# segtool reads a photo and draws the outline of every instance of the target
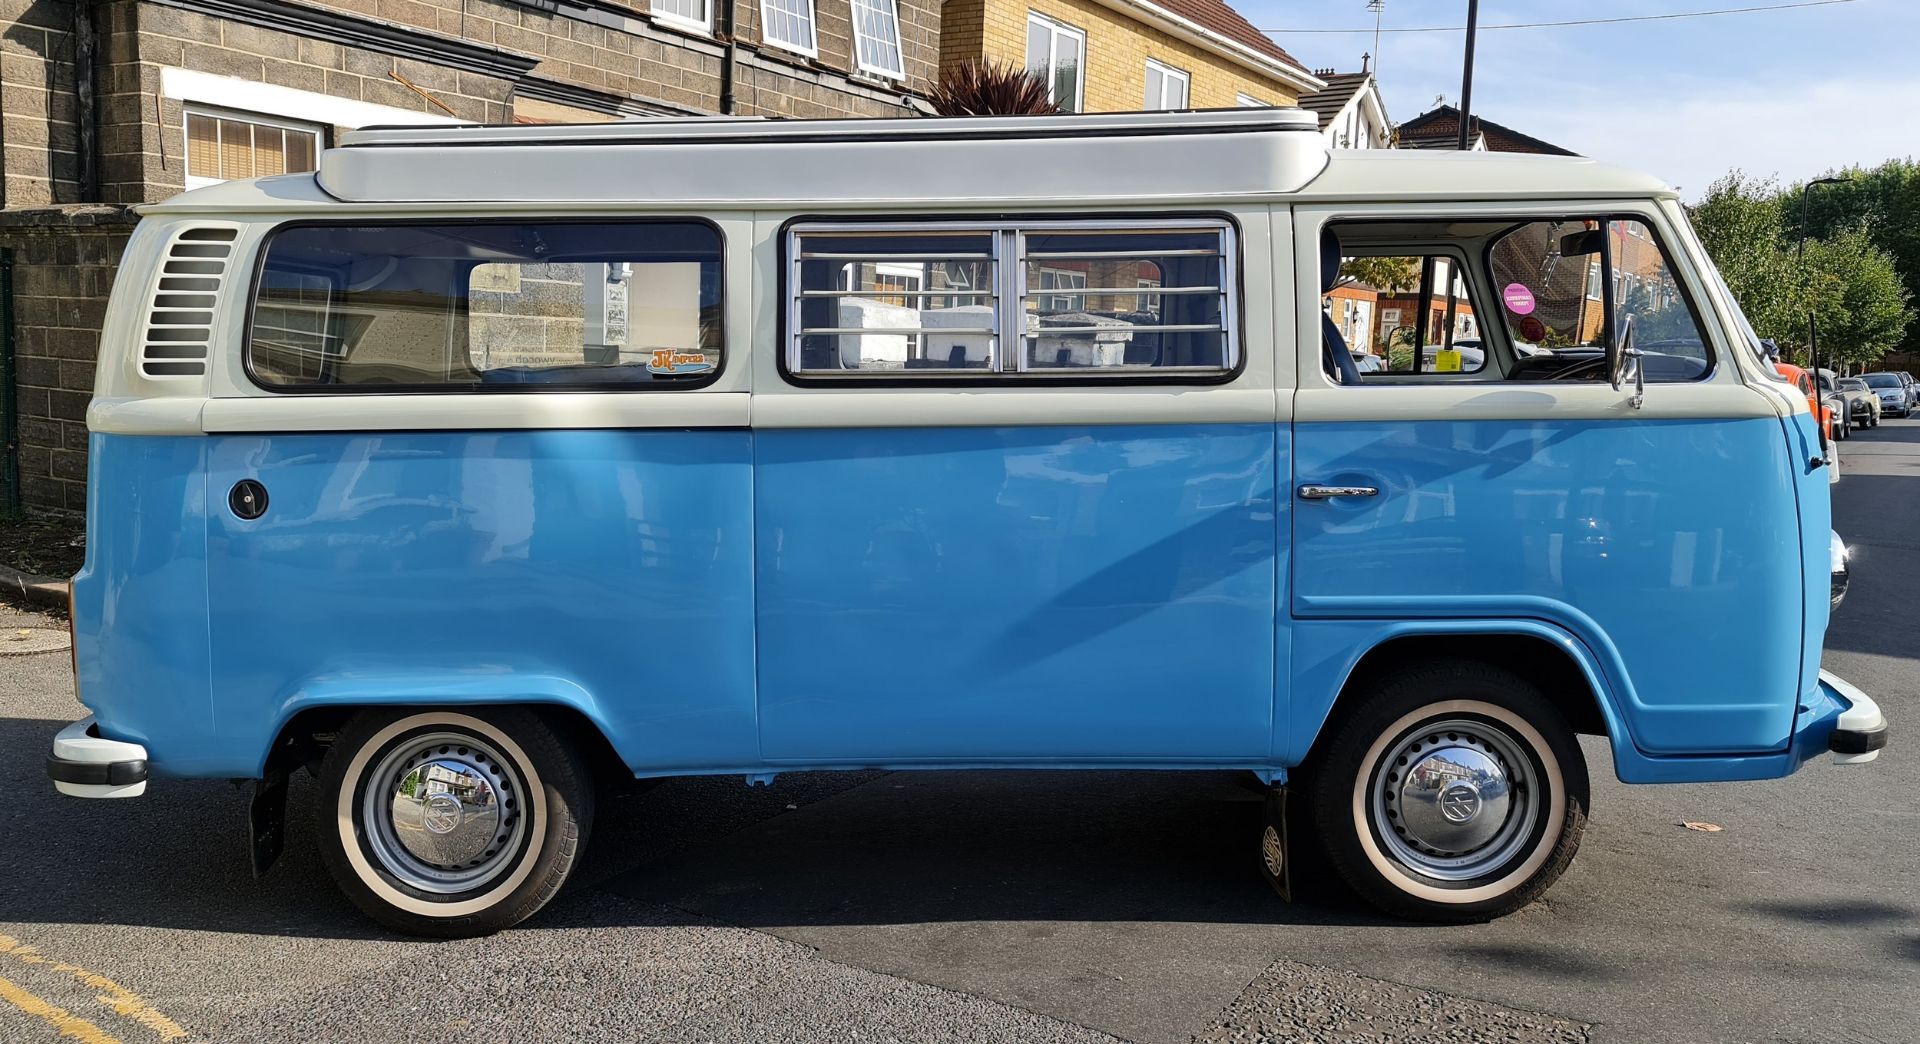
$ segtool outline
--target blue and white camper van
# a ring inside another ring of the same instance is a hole
[[[1096,116],[842,121],[671,119],[595,126],[360,130],[323,154],[319,172],[213,185],[146,209],[114,288],[92,405],[88,559],[73,588],[79,696],[93,713],[56,738],[49,774],[75,797],[132,797],[173,777],[252,779],[256,863],[274,858],[290,770],[318,773],[318,841],[341,888],[385,925],[438,936],[486,933],[529,917],[562,886],[590,834],[596,778],[880,768],[1244,770],[1284,792],[1356,891],[1393,914],[1448,922],[1500,916],[1540,896],[1574,857],[1591,794],[1578,734],[1605,735],[1624,782],[1735,781],[1786,776],[1818,752],[1869,762],[1887,731],[1875,702],[1818,666],[1841,554],[1830,531],[1827,464],[1804,397],[1773,377],[1667,186],[1580,158],[1326,151],[1311,116],[1288,109]],[[1373,291],[1372,307],[1330,318],[1322,295],[1345,283]],[[1280,875],[1286,850],[1273,828],[1247,846]]]

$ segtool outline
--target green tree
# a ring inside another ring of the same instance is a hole
[[[1908,158],[1889,160],[1873,168],[1853,167],[1839,172],[1849,180],[1816,188],[1807,198],[1805,229],[1814,239],[1830,239],[1849,229],[1862,229],[1873,245],[1890,259],[1910,300],[1920,300],[1920,161]],[[1802,231],[1798,185],[1783,190],[1786,238],[1796,238]],[[1920,352],[1920,324],[1908,323],[1893,347],[1905,352]]]
[[[1781,193],[1773,181],[1753,178],[1736,169],[1712,184],[1701,201],[1689,210],[1695,229],[1707,251],[1758,334],[1786,343],[1799,340],[1794,328],[1804,329],[1804,310],[1797,308],[1800,286],[1791,255],[1783,248],[1784,232]]]
[[[1905,189],[1872,182],[1823,186],[1810,197],[1807,227],[1822,232],[1819,238],[1808,238],[1803,257],[1799,248],[1798,189],[1782,189],[1770,180],[1752,178],[1736,170],[1715,182],[1689,213],[1702,242],[1757,332],[1780,343],[1798,362],[1807,360],[1807,315],[1811,309],[1818,323],[1823,361],[1870,364],[1915,335],[1909,302],[1913,297],[1894,253],[1880,245],[1874,229],[1883,225],[1882,210]],[[1852,215],[1852,224],[1819,225],[1823,215],[1833,220]],[[1883,228],[1881,236],[1900,240],[1908,232]],[[1842,199],[1828,201],[1825,194],[1845,190]]]
[[[1347,258],[1341,265],[1340,273],[1345,283],[1357,282],[1378,290],[1393,292],[1409,291],[1417,288],[1420,276],[1419,260],[1412,257],[1394,257],[1372,256]]]
[[[1864,365],[1875,363],[1900,343],[1910,324],[1909,292],[1902,282],[1893,256],[1876,246],[1865,227],[1836,230],[1826,238],[1808,241],[1806,252],[1806,275],[1812,285],[1807,299],[1815,311],[1823,361]]]

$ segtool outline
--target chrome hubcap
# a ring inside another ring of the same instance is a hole
[[[1466,881],[1490,873],[1514,858],[1526,845],[1542,812],[1531,762],[1515,737],[1494,723],[1468,719],[1448,719],[1424,725],[1397,739],[1373,770],[1370,805],[1378,835],[1393,858],[1421,874],[1447,881]]]
[[[380,759],[369,777],[361,806],[368,842],[384,869],[405,883],[423,891],[446,894],[469,891],[489,883],[509,867],[529,826],[522,807],[524,784],[517,769],[489,744],[461,733],[432,733],[406,739]]]

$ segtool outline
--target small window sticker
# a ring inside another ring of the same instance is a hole
[[[1444,348],[1435,353],[1435,372],[1446,373],[1456,373],[1462,371],[1462,354],[1459,350],[1451,348]]]
[[[1528,316],[1521,321],[1518,328],[1520,334],[1526,341],[1537,344],[1545,340],[1548,334],[1548,328],[1537,316]]]
[[[649,373],[661,375],[684,375],[702,373],[712,368],[703,354],[668,348],[659,348],[652,351],[645,368]]]
[[[1531,290],[1523,284],[1516,282],[1506,286],[1503,292],[1503,299],[1508,309],[1516,315],[1525,316],[1529,315],[1536,309],[1536,300]]]

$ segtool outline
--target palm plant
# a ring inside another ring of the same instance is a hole
[[[1050,100],[1048,84],[1042,77],[1011,63],[996,63],[978,58],[972,58],[944,70],[929,92],[928,100],[935,113],[942,116],[1024,115],[1054,114],[1061,110]]]

